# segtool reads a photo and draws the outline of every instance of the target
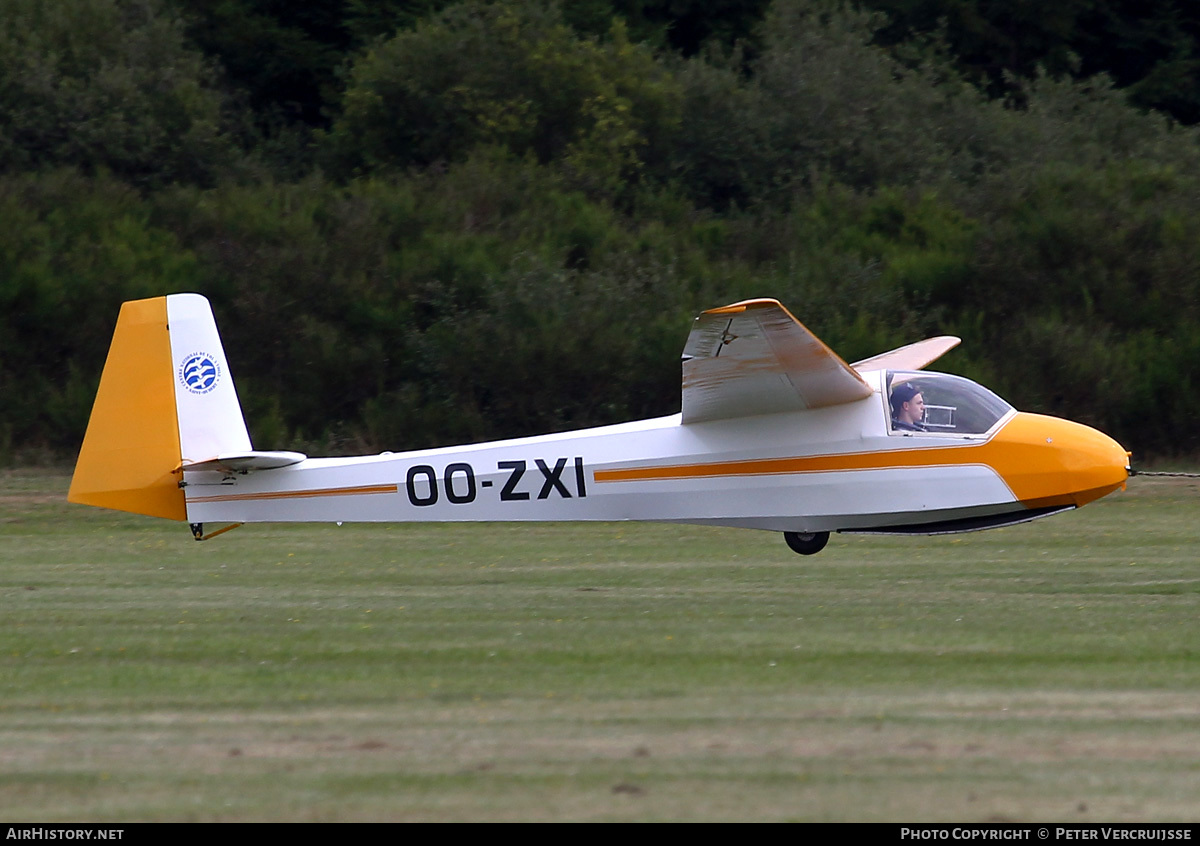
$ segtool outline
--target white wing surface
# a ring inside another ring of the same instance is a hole
[[[682,423],[691,423],[825,407],[864,399],[872,394],[872,389],[850,366],[773,299],[756,299],[706,311],[697,317],[683,353]]]
[[[938,336],[898,348],[854,363],[851,367],[860,372],[875,370],[920,370],[961,343],[961,339],[953,336]]]

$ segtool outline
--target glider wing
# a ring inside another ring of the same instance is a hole
[[[898,348],[854,363],[851,367],[860,372],[875,370],[920,370],[961,343],[961,339],[953,336],[938,336]]]
[[[682,423],[692,423],[780,412],[820,408],[860,400],[871,395],[873,391],[863,378],[774,299],[756,299],[706,311],[697,317],[683,353]]]

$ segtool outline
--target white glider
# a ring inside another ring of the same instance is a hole
[[[790,548],[806,555],[823,549],[830,532],[941,534],[1005,526],[1084,505],[1125,485],[1129,453],[1095,429],[1065,420],[1022,412],[971,380],[921,369],[960,342],[956,337],[933,338],[848,365],[773,299],[751,300],[707,311],[698,316],[684,349],[681,414],[572,432],[445,448],[345,458],[311,458],[299,453],[253,449],[209,303],[197,294],[177,294],[123,304],[69,493],[69,501],[189,522],[195,538],[205,539],[204,524],[291,521],[654,521],[744,527],[782,532]],[[905,416],[915,408],[924,411],[917,421]]]

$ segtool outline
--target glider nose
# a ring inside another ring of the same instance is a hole
[[[1060,418],[1020,412],[997,435],[1009,457],[1002,474],[1018,499],[1030,507],[1045,505],[1083,505],[1124,487],[1129,474],[1129,453],[1115,440],[1093,428]]]

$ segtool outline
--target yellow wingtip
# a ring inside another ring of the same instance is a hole
[[[778,300],[770,298],[758,298],[742,301],[724,306],[706,310],[702,314],[732,314],[741,313],[749,309],[775,306],[782,307],[781,303]]]

